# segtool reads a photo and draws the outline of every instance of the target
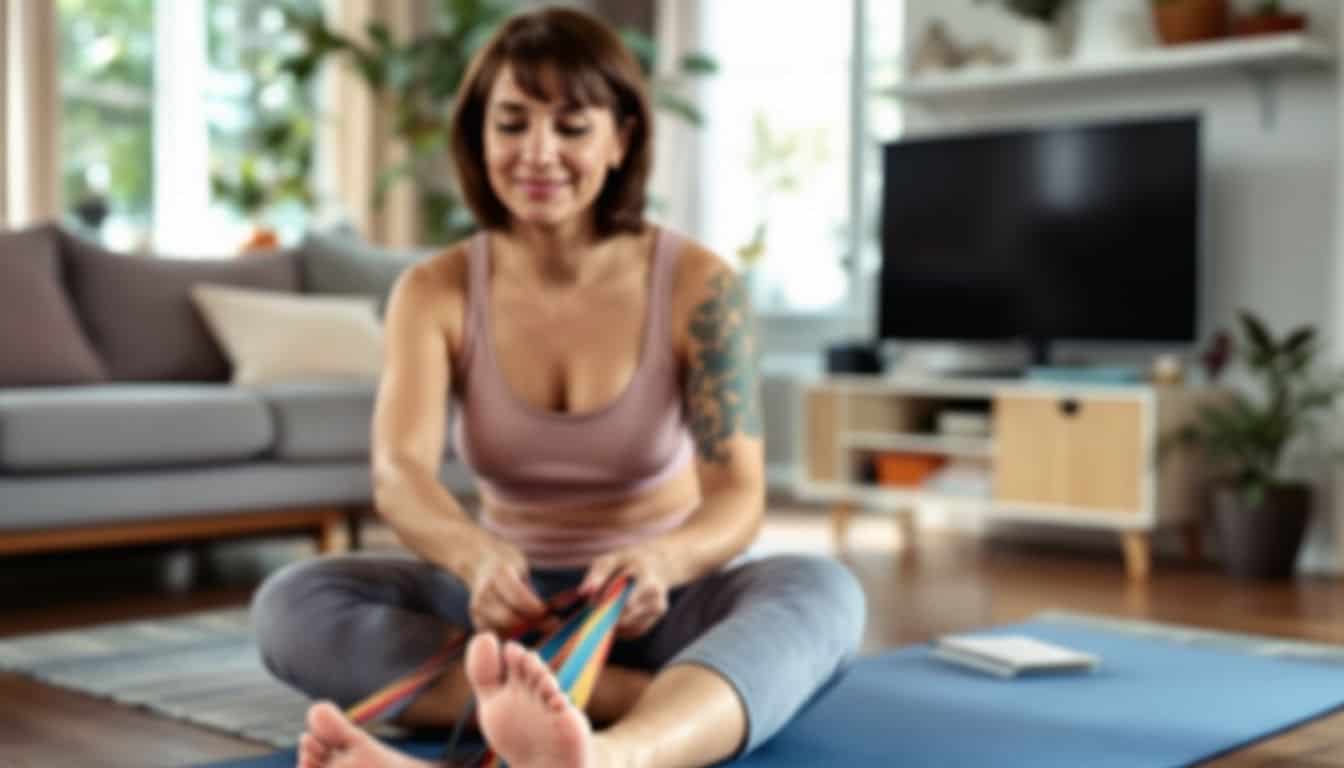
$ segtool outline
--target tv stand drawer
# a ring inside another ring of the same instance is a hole
[[[1011,394],[994,398],[995,450],[995,500],[1028,503],[1111,512],[1139,512],[1142,506],[1144,401],[1136,399]]]

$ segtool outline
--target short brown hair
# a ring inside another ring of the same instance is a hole
[[[484,122],[486,102],[496,78],[506,65],[510,66],[521,88],[533,98],[545,99],[555,95],[547,92],[547,75],[553,75],[569,101],[584,106],[602,106],[613,110],[618,131],[630,120],[629,142],[619,167],[611,171],[595,203],[595,227],[600,237],[624,231],[637,232],[644,228],[645,189],[652,163],[652,118],[646,80],[636,59],[610,27],[590,14],[566,8],[547,8],[511,16],[473,58],[458,92],[451,127],[451,146],[460,189],[478,224],[487,230],[507,227],[511,214],[490,188],[484,157]]]

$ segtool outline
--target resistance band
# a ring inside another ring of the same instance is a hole
[[[616,624],[633,587],[633,582],[627,577],[620,577],[611,583],[590,601],[584,601],[572,590],[553,597],[549,602],[550,614],[537,620],[521,624],[509,633],[509,640],[521,641],[537,634],[538,628],[549,619],[556,618],[563,622],[559,628],[536,643],[535,650],[556,676],[559,686],[577,709],[584,710],[611,648]],[[346,715],[356,724],[366,725],[377,721],[398,705],[420,693],[446,672],[448,667],[462,656],[467,640],[467,633],[455,632],[442,650],[411,673],[385,687],[346,711]],[[448,752],[454,751],[466,723],[474,713],[474,696],[455,725]],[[504,768],[501,760],[487,749],[467,763],[485,768]]]

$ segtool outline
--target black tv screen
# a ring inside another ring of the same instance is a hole
[[[1021,339],[1036,343],[1052,340],[1190,341],[1196,334],[1200,145],[1198,117],[1182,117],[1128,122],[1056,126],[898,141],[884,146],[879,335],[888,339],[927,340]]]

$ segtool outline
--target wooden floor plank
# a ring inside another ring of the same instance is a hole
[[[892,550],[891,520],[856,514],[848,532],[854,546],[842,555],[866,588],[870,612],[864,648],[872,650],[925,641],[937,635],[1023,619],[1044,610],[1063,609],[1332,643],[1344,643],[1344,580],[1304,577],[1291,582],[1268,584],[1235,581],[1214,570],[1158,560],[1147,584],[1127,580],[1119,547],[1084,552],[922,531],[915,549]],[[244,604],[265,573],[313,552],[310,538],[188,548],[148,548],[0,559],[0,636]],[[7,675],[0,675],[0,766],[160,766],[192,764],[267,753],[268,747]],[[1216,767],[1344,768],[1344,714],[1335,714],[1210,763]],[[780,509],[772,514],[769,540],[772,545],[814,547],[829,540],[830,527],[824,514]],[[373,548],[394,548],[392,534],[375,526],[365,536]],[[183,579],[192,562],[196,563],[194,579]]]

